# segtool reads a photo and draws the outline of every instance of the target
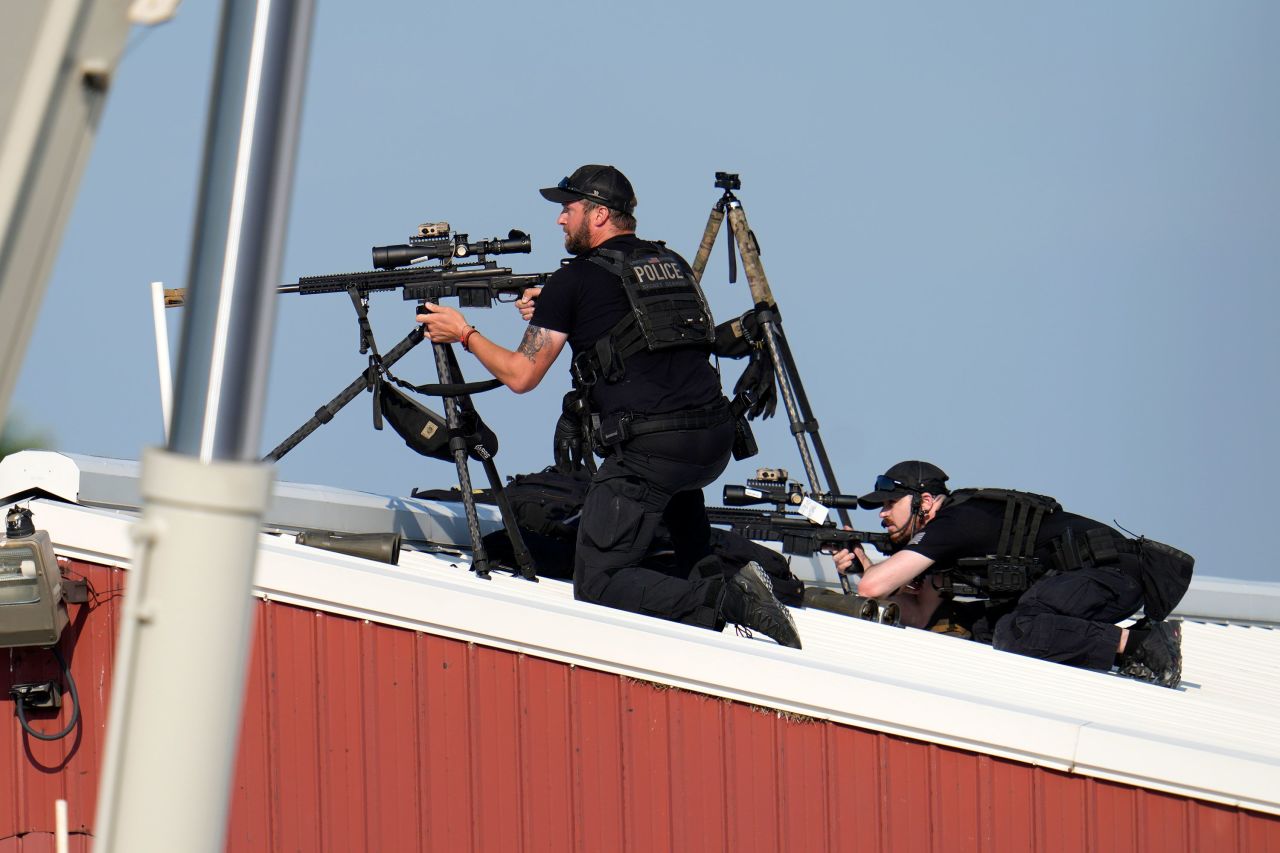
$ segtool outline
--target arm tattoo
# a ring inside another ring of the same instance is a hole
[[[525,334],[518,348],[518,352],[526,357],[531,363],[535,361],[538,354],[548,342],[549,337],[545,329],[531,325],[526,330]]]

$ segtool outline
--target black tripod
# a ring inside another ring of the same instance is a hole
[[[728,258],[730,283],[736,282],[735,244],[741,259],[754,305],[762,339],[769,356],[792,433],[795,437],[811,493],[818,494],[839,494],[840,490],[797,368],[778,315],[778,307],[761,263],[759,246],[748,224],[745,212],[733,191],[741,188],[739,175],[717,171],[714,185],[725,191],[712,209],[693,264],[694,277],[700,281],[721,226],[727,215],[729,222]],[[851,526],[848,511],[842,507],[837,511],[843,525]],[[824,489],[814,459],[815,454],[828,487]],[[850,591],[847,579],[841,574],[840,579],[846,593]]]
[[[496,465],[477,434],[463,421],[479,424],[478,418],[463,418],[466,413],[475,414],[470,395],[501,386],[497,379],[468,383],[464,381],[449,345],[432,343],[439,385],[408,386],[421,393],[441,397],[444,403],[446,423],[449,431],[449,449],[457,467],[458,483],[473,549],[472,571],[480,578],[489,579],[489,558],[483,544],[467,460],[470,454],[479,460],[484,468],[506,532],[511,541],[521,576],[536,582],[535,566],[518,528]],[[368,317],[366,299],[354,287],[347,289],[356,311],[360,334],[360,354],[369,354],[369,367],[275,448],[263,457],[264,461],[276,462],[366,389],[373,391],[375,427],[382,428],[378,394],[385,376],[394,379],[389,372],[390,366],[423,341],[423,329],[419,325],[385,355],[379,355]]]

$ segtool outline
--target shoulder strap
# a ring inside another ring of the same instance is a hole
[[[598,248],[587,256],[587,260],[603,268],[612,274],[621,277],[626,271],[626,254],[622,250]]]

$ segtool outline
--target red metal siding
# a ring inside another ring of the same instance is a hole
[[[70,623],[58,645],[75,680],[81,708],[81,720],[67,737],[53,742],[27,737],[12,710],[9,688],[16,683],[56,680],[65,687],[57,662],[46,649],[0,650],[0,660],[8,659],[7,671],[0,675],[0,699],[9,704],[0,715],[0,826],[0,851],[53,850],[55,799],[67,799],[71,850],[88,849],[81,841],[93,825],[100,756],[103,749],[116,624],[123,587],[124,571],[60,560],[66,576],[89,581],[89,602],[69,607]],[[28,716],[33,728],[44,733],[63,730],[72,716],[70,697],[66,694],[57,716],[34,713]]]
[[[824,722],[792,719],[752,707],[535,658],[279,604],[259,606],[228,840],[232,851],[648,851],[659,850],[812,851],[1189,851],[1280,851],[1280,819]],[[73,850],[88,853],[123,572],[72,563],[96,588],[91,605],[71,607],[73,624],[63,639],[83,701],[82,722],[70,738],[50,744],[27,739],[14,721],[0,739],[0,781],[11,794],[0,798],[0,853],[52,851],[53,799],[69,799]],[[11,651],[8,684],[56,677],[56,665],[44,651]],[[35,721],[43,731],[64,726],[69,709],[56,718]]]

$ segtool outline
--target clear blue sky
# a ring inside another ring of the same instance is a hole
[[[794,349],[844,491],[867,491],[875,474],[902,458],[927,458],[950,472],[953,485],[1000,485],[1054,494],[1069,508],[1191,550],[1202,574],[1261,579],[1277,576],[1256,536],[1274,522],[1270,504],[1280,474],[1276,385],[1280,254],[1280,60],[1275,52],[1280,6],[1269,2],[786,4],[695,3],[597,4],[321,2],[314,39],[283,278],[368,269],[370,245],[401,242],[420,221],[444,219],[476,238],[529,230],[536,252],[509,259],[517,271],[553,270],[563,252],[555,208],[536,193],[585,161],[617,164],[637,187],[641,236],[663,239],[691,257],[715,198],[714,171],[734,170]],[[12,406],[18,418],[51,434],[56,449],[128,458],[162,439],[147,282],[184,283],[217,24],[215,4],[187,1],[173,24],[135,35],[116,81]],[[262,447],[269,450],[363,369],[346,296],[280,297]],[[361,397],[280,463],[279,477],[394,494],[451,481],[452,466],[414,456],[393,433],[372,431],[369,398]],[[563,363],[529,396],[495,390],[476,401],[501,438],[500,470],[513,474],[549,464],[552,426],[568,379]],[[742,481],[759,463],[802,471],[783,417],[756,425],[763,455],[731,467],[724,481]],[[728,285],[722,244],[703,282],[721,319],[750,307],[744,284]],[[394,294],[381,294],[371,309],[384,348],[412,328],[412,310]],[[469,315],[487,335],[514,346],[522,331],[514,308]],[[406,379],[433,381],[427,349],[401,362]],[[460,354],[469,379],[482,376],[473,358]]]

